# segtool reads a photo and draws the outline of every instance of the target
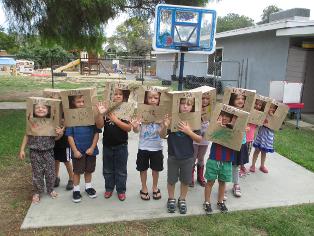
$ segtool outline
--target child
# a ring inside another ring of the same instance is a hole
[[[255,148],[255,150],[253,154],[252,164],[250,168],[251,173],[256,171],[255,165],[259,154],[260,152],[261,154],[261,165],[259,169],[264,173],[268,173],[268,169],[265,167],[266,153],[270,152],[271,153],[275,152],[274,151],[273,145],[274,139],[274,131],[270,129],[265,126],[261,126],[258,131],[258,133],[253,144]],[[272,104],[271,105],[268,114],[270,117],[274,114],[276,109],[276,105]],[[267,122],[267,119],[264,121]]]
[[[233,174],[233,192],[234,196],[239,197],[241,197],[241,191],[239,183],[239,165],[244,165],[249,162],[249,160],[246,142],[246,133],[245,131],[242,139],[242,143],[240,151],[237,151],[236,154],[235,158],[233,162],[232,172]],[[229,105],[233,106],[239,109],[241,109],[244,107],[246,98],[244,95],[232,93],[231,96]],[[247,126],[246,131],[250,130]]]
[[[33,184],[35,191],[32,198],[32,202],[36,204],[40,202],[41,195],[44,191],[44,187],[46,182],[46,187],[47,193],[51,198],[55,198],[58,194],[53,190],[55,179],[55,170],[53,152],[53,148],[55,144],[55,140],[60,139],[63,134],[63,130],[59,127],[56,128],[57,137],[49,136],[40,136],[24,135],[20,150],[19,157],[22,161],[25,157],[25,150],[26,144],[29,148],[29,151],[32,169],[32,174]],[[34,107],[34,113],[35,117],[40,118],[46,118],[50,117],[49,110],[48,106],[41,104],[36,104]]]
[[[194,160],[193,156],[194,152],[193,145],[193,141],[201,142],[202,136],[198,135],[199,131],[193,132],[190,127],[188,123],[181,121],[178,125],[179,132],[170,132],[167,140],[168,146],[168,158],[167,162],[168,168],[167,173],[168,177],[167,179],[168,197],[167,208],[169,213],[174,213],[176,209],[176,200],[174,197],[175,189],[175,185],[179,178],[181,183],[180,190],[180,196],[178,199],[178,205],[180,214],[186,214],[187,210],[186,199],[189,184],[192,182],[191,176],[191,172],[194,164]],[[180,100],[179,111],[181,113],[187,113],[192,111],[194,106],[194,99],[184,98]],[[170,121],[165,121],[165,127],[169,126]]]
[[[251,151],[254,138],[255,132],[257,126],[254,124],[249,123],[248,125],[249,129],[246,133],[246,141],[248,152],[248,156],[250,156]],[[263,101],[257,99],[255,102],[254,109],[258,111],[261,111],[263,106]],[[240,177],[248,173],[248,172],[244,165],[241,165],[240,168]]]
[[[148,193],[147,183],[147,169],[150,167],[152,170],[153,185],[152,187],[153,195],[153,199],[157,200],[161,198],[160,188],[159,190],[158,185],[159,172],[163,170],[163,165],[162,140],[160,137],[162,131],[165,130],[165,121],[160,124],[156,123],[141,124],[140,119],[136,119],[132,121],[133,131],[137,134],[140,130],[139,142],[139,146],[136,163],[137,165],[136,170],[140,171],[140,175],[142,187],[140,191],[140,196],[142,200],[150,200],[150,197]],[[148,91],[147,94],[146,105],[157,106],[159,103],[160,97],[160,93],[151,91]],[[164,118],[167,119],[167,117]]]
[[[97,106],[99,113],[96,120],[96,124],[98,128],[104,127],[103,136],[103,174],[105,181],[105,190],[104,197],[107,199],[111,197],[115,187],[117,192],[119,201],[124,201],[126,197],[127,166],[128,156],[128,132],[130,132],[132,127],[129,121],[123,120],[118,119],[114,113],[110,113],[104,117],[107,110],[103,104],[99,103]],[[124,95],[122,90],[116,88],[113,98],[113,102],[124,102]]]
[[[221,145],[216,143],[212,143],[210,151],[209,159],[207,160],[206,167],[205,177],[207,180],[205,187],[205,191],[204,193],[205,197],[205,201],[203,205],[206,214],[212,214],[211,202],[210,198],[212,189],[216,179],[218,179],[219,186],[218,191],[218,200],[217,205],[221,212],[224,213],[229,212],[224,202],[225,195],[226,182],[231,182],[232,178],[232,161],[235,159],[236,151],[233,150]],[[217,121],[222,125],[220,126],[226,127],[231,121],[233,115],[228,113],[221,113],[222,119]]]
[[[56,180],[55,181],[54,187],[58,187],[60,183],[59,171],[60,167],[60,162],[63,162],[66,167],[69,179],[68,178],[68,182],[66,186],[66,190],[72,190],[73,188],[73,168],[71,162],[71,151],[66,136],[62,136],[61,140],[56,140],[54,149],[55,169]],[[65,128],[63,126],[62,130],[64,131]]]
[[[209,125],[209,121],[208,120],[204,120],[202,116],[201,121],[201,135],[203,138],[201,143],[193,142],[194,151],[194,165],[192,171],[192,181],[190,185],[190,187],[194,187],[194,179],[195,165],[197,164],[197,182],[203,187],[205,187],[206,182],[204,178],[204,157],[207,151],[209,143],[210,142],[204,139],[205,132],[207,129]],[[206,108],[210,103],[210,95],[206,93],[203,93],[202,98],[202,110]]]
[[[97,198],[96,192],[91,183],[92,179],[92,174],[95,170],[96,162],[96,157],[99,153],[97,145],[100,130],[94,125],[88,126],[80,126],[70,127],[66,128],[65,136],[68,136],[68,141],[71,148],[72,153],[73,173],[74,171],[73,180],[73,197],[72,199],[74,203],[80,202],[82,197],[80,191],[80,175],[84,173],[85,183],[85,191],[90,198]],[[78,95],[73,97],[70,105],[74,108],[83,108],[85,104],[83,95]]]

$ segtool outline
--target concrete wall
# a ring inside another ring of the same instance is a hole
[[[242,60],[248,58],[248,76],[247,87],[250,89],[256,89],[258,93],[265,96],[269,96],[269,85],[271,80],[285,80],[289,44],[289,37],[276,37],[275,31],[271,31],[239,36],[230,37],[222,39],[216,39],[217,47],[223,47],[223,61],[232,60],[241,62]],[[232,66],[227,63],[223,63],[222,68],[222,76],[224,79],[231,78],[235,78],[234,73],[235,69],[230,67]],[[244,81],[241,85],[244,86]]]
[[[157,54],[156,57],[157,61],[156,66],[156,76],[164,80],[169,80],[171,79],[171,75],[175,73],[178,77],[179,75],[179,70],[180,56],[179,54],[178,61],[178,65],[175,69],[175,71],[174,72],[175,58],[175,54]],[[184,72],[184,76],[186,75],[205,76],[207,75],[207,59],[208,55],[191,54],[187,53],[185,55]]]
[[[304,109],[301,111],[304,112],[313,113],[314,111],[314,98],[313,94],[314,88],[314,52],[312,51],[308,51],[307,54],[307,58],[306,75],[304,84],[303,93],[302,102],[304,102]]]

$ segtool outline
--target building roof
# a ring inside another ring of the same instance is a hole
[[[0,57],[0,65],[16,65],[16,61],[12,58],[4,57]]]
[[[293,20],[286,20],[276,21],[264,24],[251,26],[251,27],[242,28],[228,31],[219,33],[216,34],[216,39],[242,35],[255,33],[259,32],[263,32],[267,31],[276,30],[276,35],[279,36],[287,36],[298,35],[309,36],[309,35],[313,36],[314,34],[314,21],[306,20],[302,19],[297,19]]]

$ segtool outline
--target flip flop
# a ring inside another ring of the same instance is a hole
[[[161,193],[159,187],[158,189],[155,193],[153,190],[153,198],[154,200],[158,200],[161,199]],[[158,195],[159,193],[159,197]]]
[[[142,200],[146,201],[150,200],[150,197],[147,191],[146,193],[141,190],[140,191],[140,196]],[[146,197],[143,197],[144,196]]]

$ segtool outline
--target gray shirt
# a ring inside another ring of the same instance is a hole
[[[139,149],[141,150],[154,151],[158,151],[163,149],[162,144],[162,139],[161,139],[159,134],[160,124],[154,123],[149,123],[147,124],[142,124],[141,126],[139,140]]]

